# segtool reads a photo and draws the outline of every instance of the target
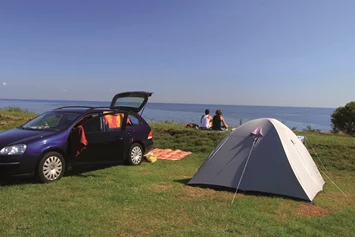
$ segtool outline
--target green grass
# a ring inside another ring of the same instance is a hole
[[[37,114],[32,112],[30,112],[27,110],[23,110],[17,107],[9,107],[2,109],[0,107],[0,131],[2,130],[6,130],[20,125],[37,116]]]
[[[156,148],[182,149],[194,153],[181,161],[167,161],[159,160],[154,163],[143,162],[139,167],[117,166],[70,174],[64,177],[58,182],[47,184],[34,183],[32,179],[7,182],[0,186],[0,236],[204,236],[354,236],[355,230],[353,223],[355,218],[354,173],[355,168],[354,137],[306,132],[298,133],[306,136],[306,144],[316,163],[322,170],[324,164],[327,176],[322,175],[326,182],[324,192],[320,192],[314,200],[316,205],[312,205],[306,202],[266,195],[250,195],[238,193],[232,205],[233,192],[186,186],[187,181],[191,178],[214,147],[227,134],[208,131],[201,131],[189,128],[185,128],[183,124],[163,123],[151,123]],[[0,130],[8,129],[10,125],[14,127],[36,115],[22,112],[16,115],[9,111],[0,111]],[[346,194],[347,198],[332,183],[328,177]],[[4,121],[8,126],[3,126]]]

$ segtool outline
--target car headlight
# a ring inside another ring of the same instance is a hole
[[[24,153],[26,149],[27,145],[23,144],[17,144],[19,145],[14,145],[5,147],[0,150],[0,155],[19,155]]]

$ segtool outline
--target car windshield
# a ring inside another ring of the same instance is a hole
[[[44,113],[24,124],[19,128],[23,129],[36,130],[57,131],[60,131],[65,129],[72,125],[75,120],[80,116],[80,113],[69,112],[57,111],[51,111],[53,112],[48,112]]]

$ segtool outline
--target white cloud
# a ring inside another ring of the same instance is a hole
[[[3,82],[2,85],[5,86],[8,84],[5,82]]]
[[[63,92],[65,93],[69,91],[67,89],[63,89],[63,90],[60,91]]]

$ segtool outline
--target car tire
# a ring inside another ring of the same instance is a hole
[[[62,178],[63,175],[65,171],[65,160],[61,154],[57,152],[49,152],[44,155],[40,161],[37,170],[38,178],[40,182],[47,183],[57,181]]]
[[[128,164],[130,165],[137,166],[141,164],[143,160],[143,149],[141,145],[137,143],[133,143],[130,148],[129,150],[128,157]]]

